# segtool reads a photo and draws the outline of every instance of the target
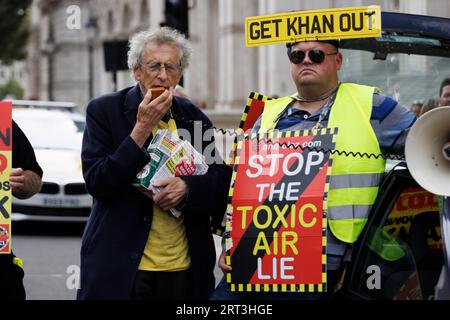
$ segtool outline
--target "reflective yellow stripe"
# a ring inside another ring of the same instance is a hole
[[[378,186],[381,179],[383,175],[382,173],[366,173],[362,174],[349,174],[333,175],[330,180],[330,186],[332,189],[345,188],[351,188],[349,187],[357,188]]]
[[[332,206],[328,208],[328,215],[329,219],[337,220],[357,218],[362,219],[366,219],[372,207],[371,205],[348,205],[346,206]]]

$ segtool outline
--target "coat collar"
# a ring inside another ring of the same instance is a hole
[[[139,104],[140,104],[143,99],[142,94],[141,95],[139,84],[136,85],[136,86],[130,89],[127,93],[125,97],[124,106],[124,111],[125,115],[130,123],[133,127],[136,122],[136,118]]]

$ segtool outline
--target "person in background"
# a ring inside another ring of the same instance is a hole
[[[174,93],[175,96],[183,97],[187,99],[190,99],[188,94],[187,94],[185,90],[181,85],[177,85],[175,88]],[[203,100],[194,100],[193,103],[200,109],[206,109],[206,102]]]
[[[441,83],[439,90],[439,98],[435,99],[430,99],[425,102],[422,108],[420,115],[421,116],[425,113],[438,107],[443,106],[450,106],[450,78],[445,78]]]
[[[184,88],[180,85],[178,83],[175,87],[174,91],[174,95],[177,96],[182,97],[188,99],[189,99],[189,97],[186,92]]]
[[[422,107],[420,112],[419,117],[423,115],[425,113],[439,106],[438,103],[438,99],[429,99],[425,101]]]
[[[440,106],[450,106],[450,78],[447,78],[443,80],[440,86],[438,104]]]
[[[424,102],[416,101],[411,105],[410,110],[410,111],[416,115],[416,117],[419,117],[423,104],[423,103]]]

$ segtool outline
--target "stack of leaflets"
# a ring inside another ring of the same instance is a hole
[[[208,166],[199,152],[197,152],[189,142],[181,140],[177,136],[173,135],[166,129],[160,129],[156,133],[147,149],[151,159],[149,163],[138,173],[137,178],[133,185],[149,196],[162,191],[153,185],[156,181],[172,177],[184,175],[204,175],[208,170]],[[182,213],[173,207],[170,211],[174,216],[179,217]]]

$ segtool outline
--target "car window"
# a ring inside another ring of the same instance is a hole
[[[79,133],[83,133],[85,128],[85,121],[78,120],[74,120],[74,123],[77,129],[78,134]]]
[[[341,49],[344,57],[344,61],[340,73],[341,81],[360,83],[375,86],[382,90],[382,93],[393,98],[402,105],[408,108],[416,101],[424,102],[438,96],[439,87],[442,80],[448,77],[448,70],[450,70],[450,59],[441,57],[401,54],[389,54],[383,59],[374,59],[374,53],[368,51]]]
[[[386,197],[381,196],[380,201],[384,201],[384,204],[378,204],[377,212],[373,212],[378,216],[372,219],[353,263],[355,267],[350,286],[351,291],[365,298],[372,299],[413,300],[432,299],[434,294],[434,288],[437,283],[444,261],[442,250],[443,246],[441,236],[439,206],[436,196],[422,189],[408,174],[393,180],[393,184],[389,185],[383,184]],[[372,276],[377,276],[377,272],[381,276],[378,280]],[[390,198],[386,194],[391,194]]]
[[[14,120],[15,120],[27,136],[35,149],[72,149],[81,150],[82,133],[86,122],[79,120],[75,120],[66,115],[49,112],[44,114],[40,114],[23,112],[18,112],[13,115]]]

